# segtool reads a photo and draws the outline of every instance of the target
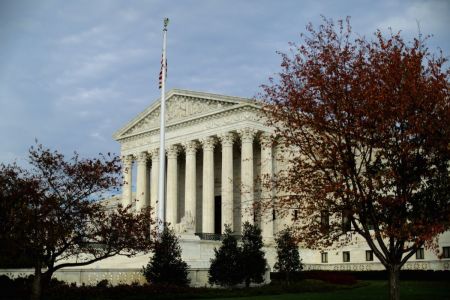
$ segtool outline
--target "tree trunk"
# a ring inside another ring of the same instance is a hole
[[[400,268],[396,265],[389,267],[389,299],[392,300],[398,300],[400,299],[399,286],[399,280]]]
[[[286,273],[286,283],[288,287],[290,284],[290,273],[288,270]]]
[[[38,262],[35,267],[34,279],[33,279],[31,295],[31,300],[39,300],[41,297],[41,266],[40,262]]]
[[[45,289],[49,287],[53,272],[50,269],[41,275],[41,285],[42,289]]]
[[[250,278],[246,278],[245,280],[245,284],[247,288],[249,287],[250,283]]]

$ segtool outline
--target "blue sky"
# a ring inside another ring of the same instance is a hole
[[[28,149],[36,138],[45,145],[68,154],[76,150],[84,156],[93,156],[100,152],[119,152],[119,146],[111,137],[114,132],[159,97],[158,77],[162,43],[162,21],[165,16],[170,18],[168,37],[168,75],[167,88],[179,88],[247,97],[252,97],[261,91],[260,86],[279,70],[280,58],[275,51],[288,51],[288,41],[299,41],[299,33],[304,32],[307,22],[320,23],[320,15],[337,19],[350,16],[354,32],[369,36],[378,28],[385,30],[391,26],[394,31],[401,30],[407,38],[417,34],[417,20],[423,34],[434,34],[428,44],[433,51],[439,45],[447,56],[450,49],[450,1],[444,1],[259,1],[216,0],[152,1],[102,1],[0,0],[0,162],[8,163],[14,161],[23,164]]]

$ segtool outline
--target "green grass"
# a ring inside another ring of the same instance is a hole
[[[267,300],[271,299],[290,300],[339,300],[343,299],[358,300],[363,300],[388,299],[388,289],[387,282],[381,281],[365,281],[358,287],[350,289],[343,289],[331,291],[297,293],[273,295],[255,296],[236,298],[216,298],[216,300],[229,300],[233,299],[246,300]],[[426,299],[437,300],[441,300],[450,299],[450,282],[442,282],[406,281],[401,283],[401,300],[422,300]]]
[[[343,299],[360,300],[388,299],[388,290],[387,281],[377,280],[361,281],[353,285],[337,285],[311,279],[306,279],[294,283],[287,287],[279,282],[257,288],[230,289],[190,288],[146,285],[148,286],[92,287],[72,287],[64,285],[55,287],[47,291],[44,300],[144,300],[195,299],[240,300],[270,300],[274,299],[287,300],[339,300]],[[401,300],[420,300],[424,299],[437,300],[450,300],[450,281],[443,278],[443,281],[400,281]],[[0,299],[29,299],[27,293],[17,293],[6,290],[0,290]]]

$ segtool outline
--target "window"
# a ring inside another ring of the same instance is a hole
[[[321,255],[321,262],[324,263],[328,263],[328,253],[326,252],[322,252]]]
[[[443,247],[443,258],[450,258],[450,247]]]
[[[418,250],[417,248],[416,255],[416,259],[424,259],[424,248],[419,248]]]
[[[325,231],[329,229],[329,215],[328,211],[324,210],[325,211],[321,211],[321,226],[322,230],[326,230]]]
[[[350,252],[348,251],[343,251],[343,262],[350,262]]]
[[[371,250],[366,250],[366,261],[373,261],[373,251]]]
[[[341,224],[343,233],[351,230],[351,222],[348,216],[348,212],[345,212],[345,210],[342,214],[342,219]]]
[[[276,213],[274,208],[272,211],[272,219],[275,220],[276,218]]]

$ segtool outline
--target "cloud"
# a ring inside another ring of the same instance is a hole
[[[149,52],[141,48],[129,48],[127,49],[119,49],[116,51],[103,52],[95,55],[89,55],[89,53],[73,56],[72,59],[65,63],[69,65],[69,67],[67,67],[62,76],[56,79],[56,84],[65,85],[76,84],[84,81],[96,79],[101,79],[104,77],[114,73],[127,65],[131,65],[143,60],[148,53]]]
[[[94,88],[90,89],[82,88],[78,88],[71,94],[61,96],[57,102],[57,105],[65,107],[69,105],[70,106],[76,105],[77,106],[91,106],[95,104],[102,104],[107,102],[114,98],[120,97],[120,93],[112,88]],[[84,112],[85,115],[89,112]]]
[[[120,16],[127,22],[134,22],[140,19],[141,15],[137,10],[133,9],[127,9],[120,12]]]
[[[419,31],[418,23],[423,34],[436,33],[444,31],[447,32],[447,28],[442,27],[443,24],[448,24],[450,21],[449,12],[450,14],[450,2],[446,1],[425,1],[421,2],[416,2],[407,6],[405,10],[401,10],[397,11],[396,15],[387,17],[380,22],[379,22],[377,27],[384,30],[390,27],[392,28],[394,32],[401,30],[402,31],[413,35],[417,35]]]
[[[93,139],[101,141],[106,141],[106,139],[103,135],[98,132],[91,132],[89,136]]]
[[[60,44],[65,46],[68,45],[70,46],[83,44],[89,41],[93,41],[95,39],[102,36],[105,32],[105,30],[106,30],[104,26],[95,26],[85,31],[75,34],[67,35],[59,40]]]

